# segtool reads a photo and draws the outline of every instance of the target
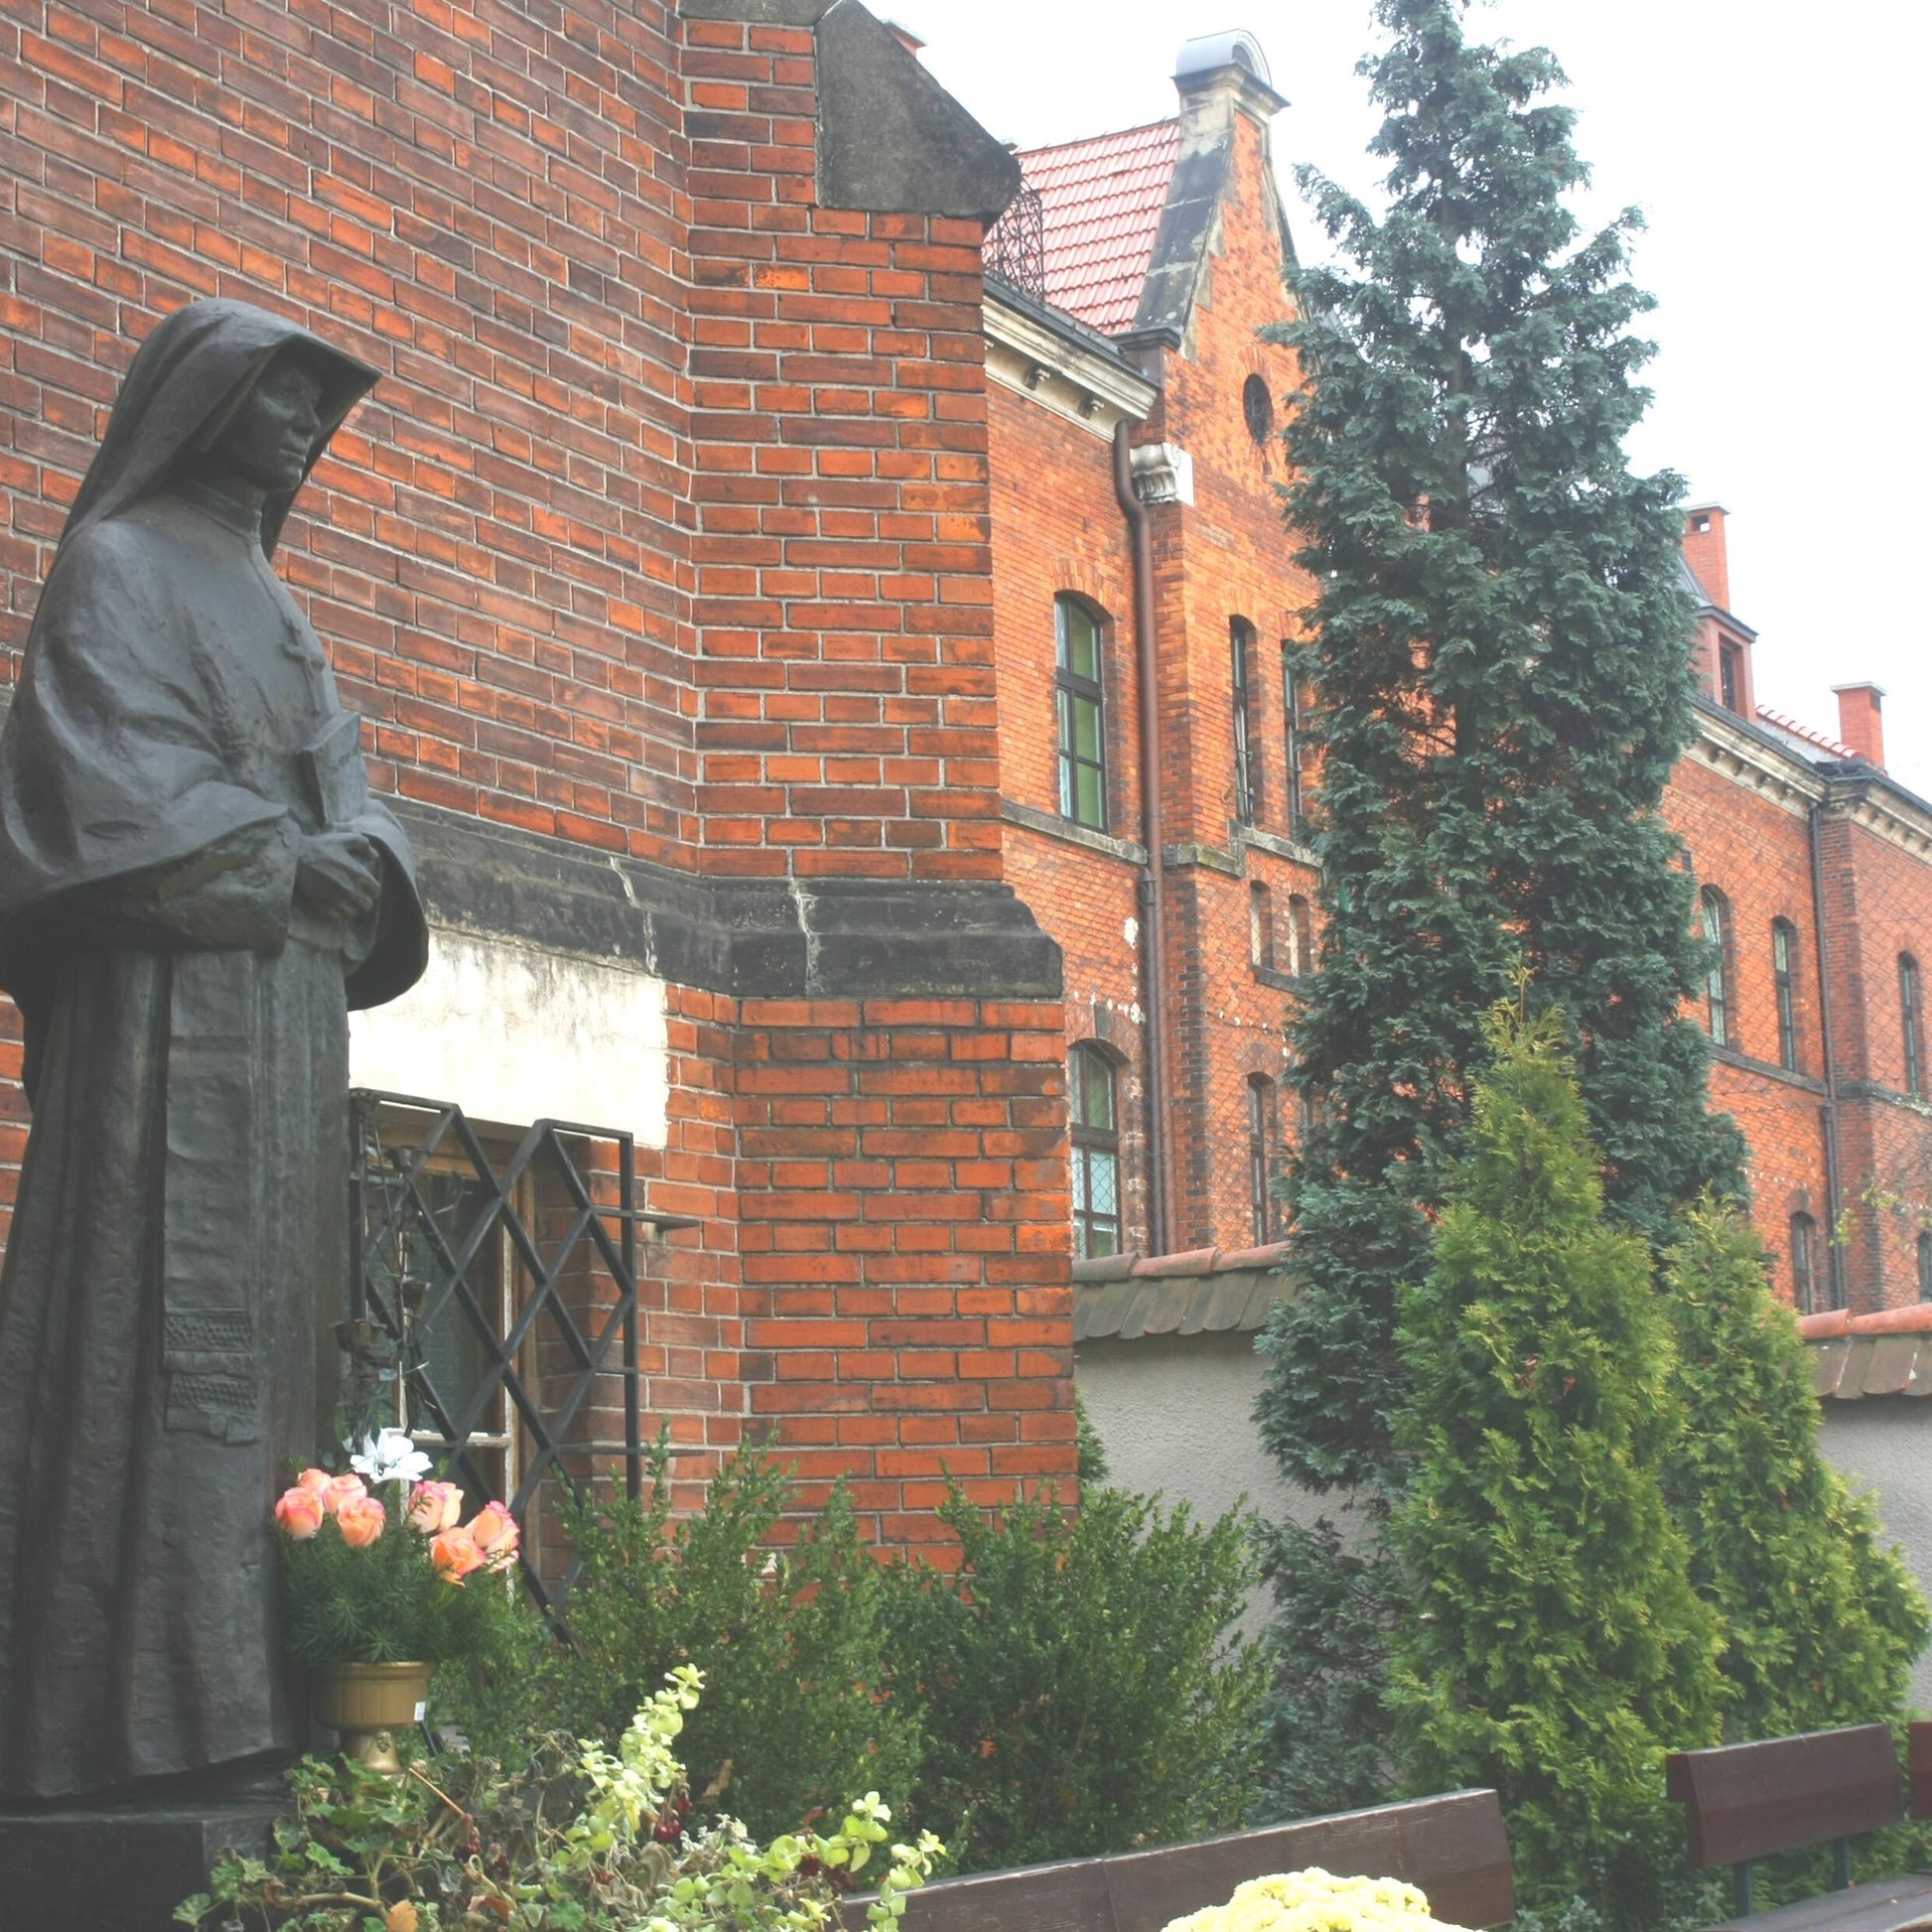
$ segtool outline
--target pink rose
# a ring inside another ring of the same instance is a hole
[[[326,1512],[337,1514],[345,1502],[365,1498],[366,1487],[359,1475],[345,1473],[328,1478],[319,1492]]]
[[[443,1529],[431,1544],[431,1557],[439,1575],[452,1584],[461,1585],[468,1576],[483,1566],[485,1560],[474,1541],[469,1530],[461,1527]]]
[[[364,1548],[382,1535],[386,1521],[386,1513],[381,1503],[365,1495],[350,1496],[340,1503],[336,1511],[339,1527],[345,1543],[354,1550]]]
[[[456,1526],[461,1512],[463,1493],[459,1485],[443,1481],[426,1481],[416,1485],[410,1495],[406,1518],[414,1529],[426,1536]]]
[[[492,1500],[481,1510],[468,1526],[468,1532],[476,1546],[494,1568],[504,1568],[515,1558],[520,1538],[518,1527],[506,1506]]]
[[[318,1533],[325,1513],[320,1492],[298,1484],[285,1492],[274,1506],[274,1519],[278,1527],[293,1540],[310,1540]]]
[[[313,1466],[304,1470],[297,1479],[296,1487],[305,1491],[321,1492],[326,1490],[332,1479],[329,1472],[322,1468]]]

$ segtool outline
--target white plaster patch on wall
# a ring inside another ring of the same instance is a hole
[[[428,970],[415,989],[387,1006],[350,1016],[350,1083],[455,1103],[476,1120],[515,1129],[545,1117],[632,1132],[642,1146],[662,1147],[667,1139],[668,1065],[664,982],[632,966],[434,927]]]

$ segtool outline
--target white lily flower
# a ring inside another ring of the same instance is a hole
[[[428,1477],[434,1465],[432,1458],[416,1448],[408,1433],[398,1429],[383,1429],[378,1435],[364,1438],[361,1451],[350,1455],[350,1466],[372,1483],[394,1482],[418,1482]]]

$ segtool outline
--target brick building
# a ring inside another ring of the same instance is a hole
[[[513,1151],[535,1119],[575,1121],[605,1207],[627,1134],[640,1223],[636,1407],[702,1463],[749,1428],[770,1429],[813,1480],[849,1471],[872,1532],[887,1545],[931,1538],[942,1463],[988,1497],[1073,1469],[1059,956],[1003,877],[979,246],[1019,171],[858,0],[650,0],[508,9],[484,0],[373,13],[349,4],[30,0],[0,23],[7,171],[0,199],[0,641],[11,678],[52,549],[133,347],[160,315],[199,295],[235,295],[292,316],[383,372],[298,503],[277,562],[329,647],[372,766],[413,836],[435,931],[430,979],[355,1030],[357,1083],[462,1106],[483,1143]],[[545,1444],[588,1449],[622,1412],[621,1357],[603,1347],[598,1388],[555,1398],[556,1360],[586,1349],[500,1230],[468,1250],[469,1286],[531,1357],[520,1417],[452,1341],[439,1365],[479,1452],[527,1477]],[[419,1174],[460,1245],[494,1185],[458,1163]],[[0,1159],[17,1165],[26,1133],[13,1035]],[[611,1343],[610,1310],[580,1283],[578,1325]]]
[[[993,581],[1009,877],[1064,949],[1074,1107],[1071,1157],[1082,1338],[1259,1321],[1261,1302],[1239,1292],[1277,1230],[1267,1184],[1278,1147],[1297,1131],[1282,1109],[1283,1018],[1310,950],[1318,876],[1302,838],[1309,774],[1282,648],[1311,598],[1280,520],[1274,411],[1294,381],[1290,356],[1256,336],[1286,312],[1280,273],[1292,254],[1268,154],[1268,121],[1284,104],[1250,36],[1221,35],[1182,49],[1175,119],[1020,155],[1026,188],[989,239]],[[1685,579],[1697,605],[1698,739],[1673,779],[1665,810],[1686,841],[1724,962],[1701,1006],[1716,1042],[1713,1102],[1734,1113],[1750,1139],[1756,1216],[1798,1308],[1875,1310],[1932,1295],[1932,1151],[1918,959],[1932,942],[1932,809],[1885,776],[1877,690],[1841,687],[1838,740],[1756,706],[1749,629],[1730,613],[1721,507],[1688,513]],[[1148,523],[1151,597],[1136,609],[1136,524]],[[1158,827],[1144,810],[1149,773],[1158,774]],[[1165,1000],[1151,997],[1157,942]]]

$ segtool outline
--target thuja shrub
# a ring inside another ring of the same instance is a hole
[[[795,1831],[816,1811],[841,1804],[854,1791],[878,1790],[894,1801],[912,1785],[922,1746],[918,1702],[886,1686],[885,1583],[881,1567],[864,1546],[842,1489],[787,1548],[771,1541],[794,1502],[789,1472],[752,1448],[742,1449],[714,1476],[702,1512],[673,1518],[667,1458],[660,1448],[645,1500],[598,1494],[565,1506],[565,1523],[582,1566],[563,1606],[569,1641],[549,1663],[554,1721],[585,1736],[617,1736],[668,1672],[684,1664],[702,1669],[708,1688],[680,1742],[694,1791],[710,1793],[759,1837]]]
[[[913,1562],[890,1571],[891,1681],[925,1707],[927,1739],[909,1813],[943,1838],[963,1870],[986,1869],[1182,1840],[1243,1825],[1259,1793],[1260,1710],[1267,1674],[1259,1649],[1236,1632],[1257,1575],[1247,1522],[1233,1514],[1203,1526],[1182,1506],[1166,1514],[1155,1499],[1103,1487],[1086,1490],[1078,1516],[1062,1511],[1047,1490],[988,1516],[956,1492],[940,1512],[961,1542],[959,1569],[947,1574]]]
[[[1725,1727],[1738,1741],[1896,1718],[1902,1710],[1911,1664],[1929,1634],[1925,1602],[1897,1554],[1881,1546],[1873,1507],[1823,1460],[1819,1447],[1820,1414],[1795,1316],[1770,1294],[1763,1244],[1745,1218],[1709,1202],[1684,1216],[1681,1235],[1666,1257],[1662,1305],[1675,1335],[1679,1379],[1690,1422],[1667,1458],[1666,1479],[1673,1511],[1691,1546],[1693,1584],[1722,1618],[1726,1644],[1720,1663],[1730,1692]]]
[[[1398,1333],[1412,1397],[1401,1437],[1415,1470],[1388,1528],[1406,1569],[1416,1613],[1396,1626],[1391,1691],[1410,1778],[1420,1790],[1488,1783],[1502,1796],[1526,1905],[1586,1900],[1612,1926],[1654,1927],[1667,1917],[1666,1877],[1680,1858],[1683,1819],[1664,1797],[1665,1752],[1717,1741],[1724,1695],[1718,1620],[1691,1588],[1689,1547],[1666,1507],[1662,1471],[1684,1426],[1673,1343],[1643,1236],[1606,1220],[1602,1182],[1559,1013],[1529,1017],[1505,1004],[1489,1016],[1490,1069],[1475,1085],[1469,1156],[1450,1174],[1427,1280],[1404,1295]]]

